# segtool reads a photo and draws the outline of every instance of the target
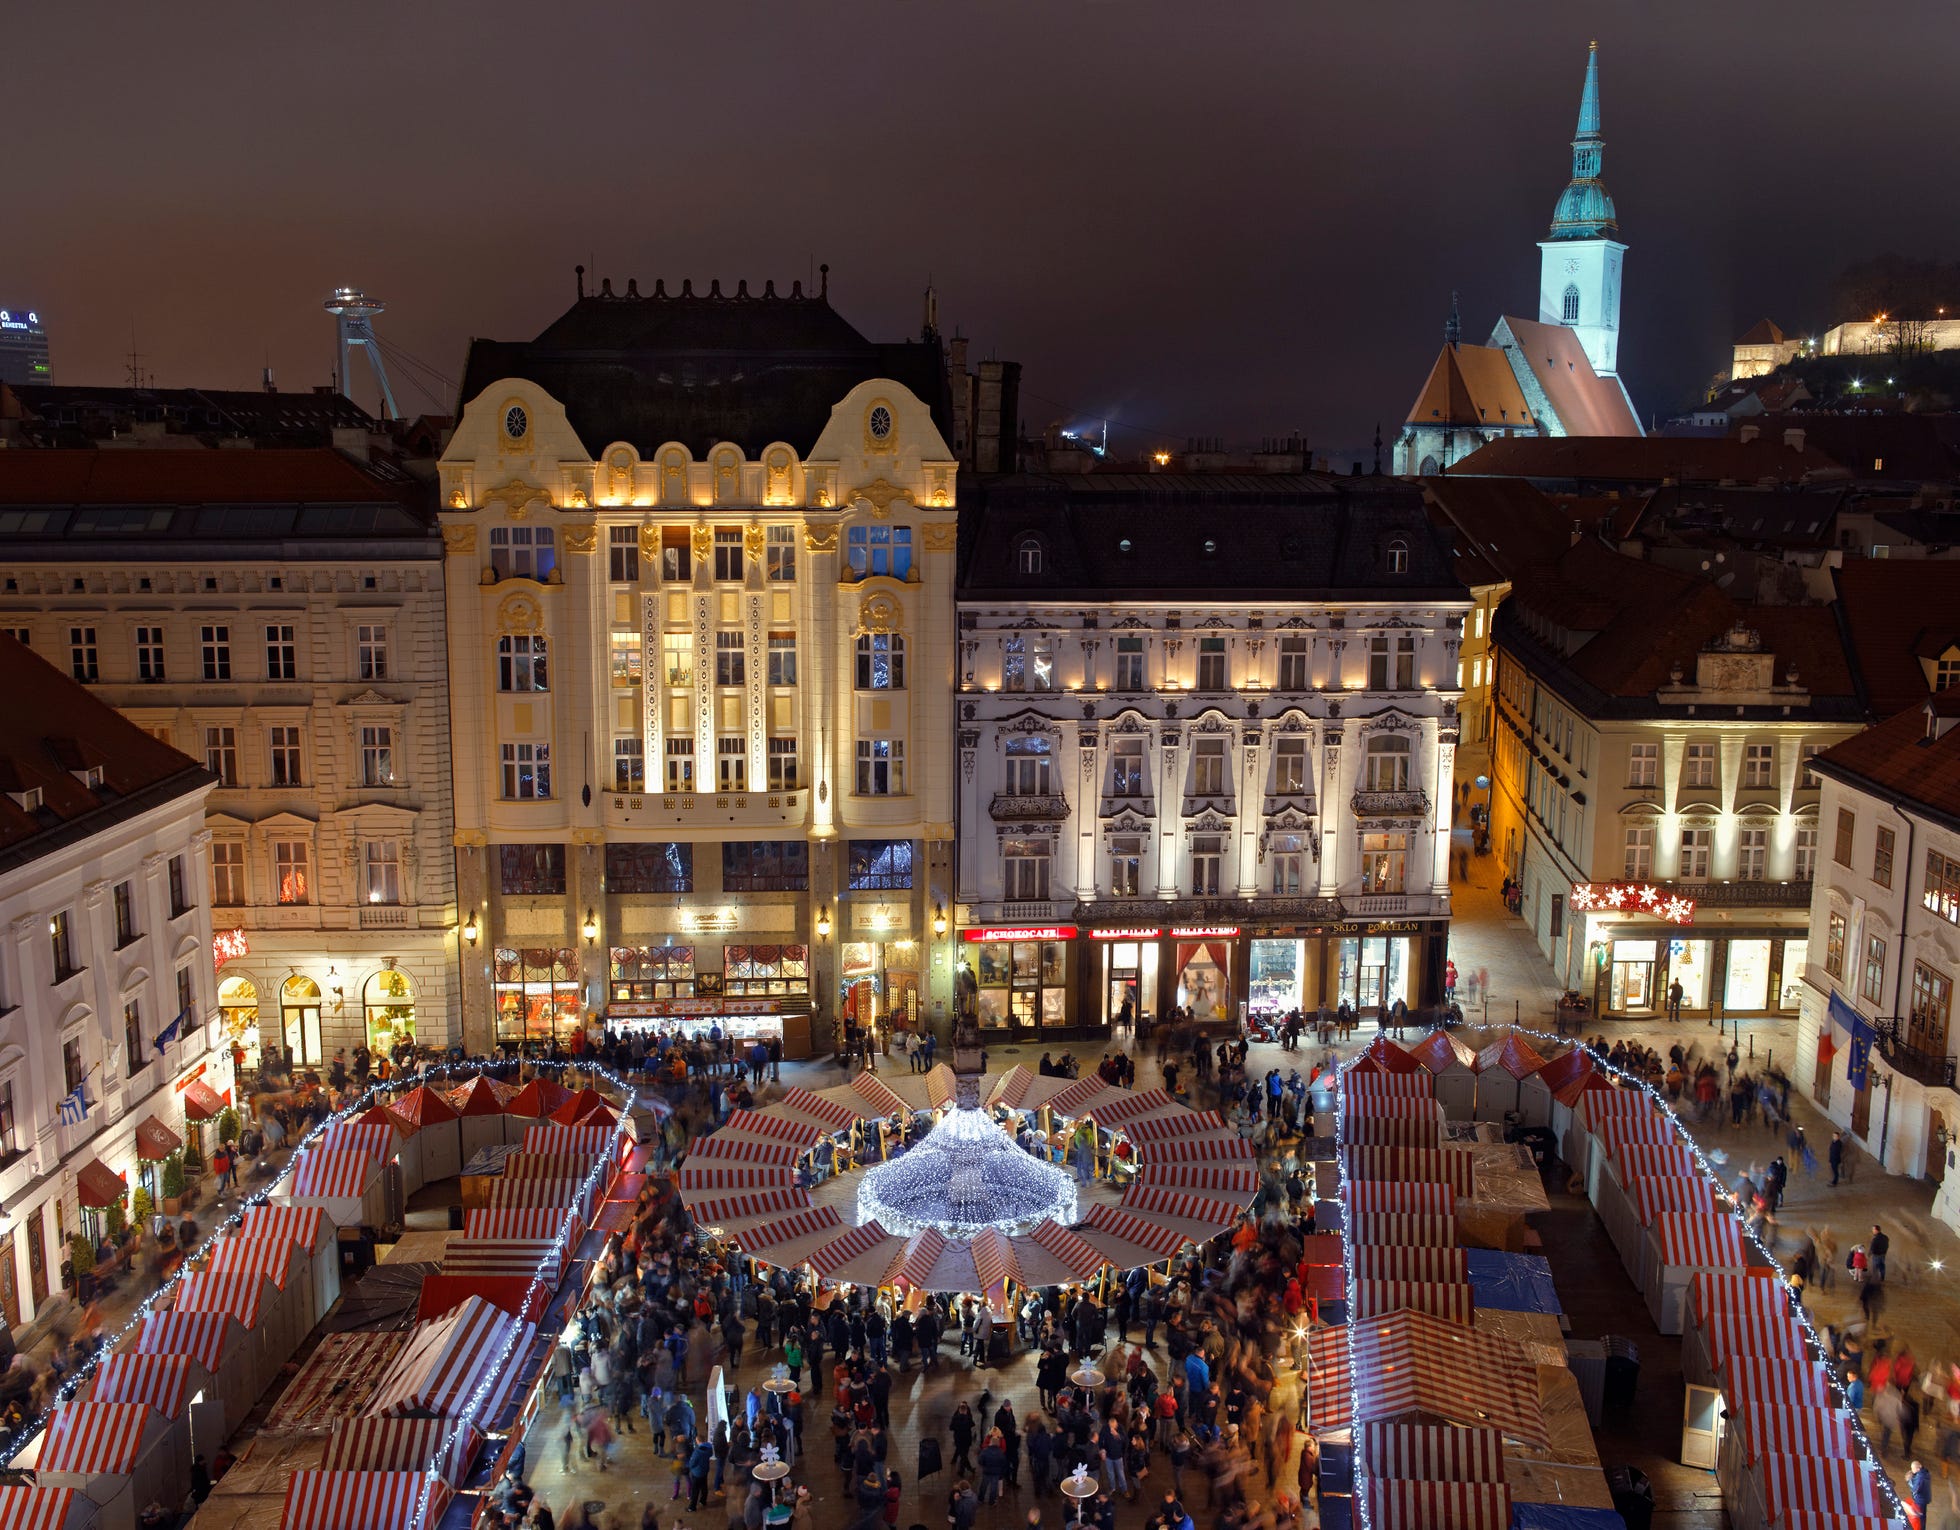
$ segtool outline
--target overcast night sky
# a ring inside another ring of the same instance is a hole
[[[1767,314],[1795,332],[1822,319],[1831,274],[1865,254],[1960,255],[1960,201],[1947,190],[1959,14],[1949,0],[1761,4],[1397,3],[1099,3],[1095,0],[786,0],[773,4],[397,4],[41,7],[16,10],[7,27],[11,155],[0,303],[41,311],[59,382],[121,382],[132,340],[160,385],[253,386],[268,360],[288,389],[325,382],[332,356],[325,292],[348,281],[386,298],[383,337],[455,379],[469,335],[527,339],[570,303],[576,261],[598,276],[789,283],[827,260],[835,305],[873,339],[915,332],[928,273],[939,290],[942,326],[1023,364],[1025,424],[1111,415],[1174,439],[1200,432],[1241,440],[1300,428],[1319,446],[1342,448],[1399,423],[1434,356],[1453,286],[1474,340],[1504,311],[1534,316],[1539,240],[1565,181],[1588,38],[1600,40],[1607,184],[1628,245],[1621,370],[1643,417],[1687,402],[1744,327]],[[395,378],[409,412],[455,407]]]

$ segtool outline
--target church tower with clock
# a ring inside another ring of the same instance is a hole
[[[1540,243],[1541,257],[1540,323],[1571,328],[1599,377],[1616,377],[1622,266],[1626,245],[1618,240],[1614,203],[1599,178],[1603,156],[1596,41],[1589,54],[1575,139],[1572,144],[1572,179],[1558,200],[1548,237]]]

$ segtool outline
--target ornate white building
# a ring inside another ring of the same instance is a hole
[[[959,928],[962,995],[987,1029],[1096,1032],[1130,1009],[1156,1016],[1187,1007],[1209,1022],[1346,1000],[1363,1011],[1438,998],[1449,911],[1448,834],[1462,620],[1472,602],[1451,573],[1447,537],[1431,528],[1418,495],[1381,479],[1085,475],[996,479],[962,495],[959,618]]]

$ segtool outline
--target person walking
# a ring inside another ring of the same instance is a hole
[[[1667,1012],[1670,1023],[1678,1025],[1680,1021],[1684,995],[1683,985],[1677,978],[1670,986],[1668,991]]]
[[[1907,1494],[1913,1513],[1913,1530],[1925,1530],[1931,1495],[1931,1483],[1929,1471],[1919,1459],[1912,1459],[1907,1482]]]
[[[1834,1132],[1828,1151],[1828,1159],[1831,1171],[1831,1185],[1835,1188],[1839,1183],[1845,1152],[1842,1132]]]
[[[1889,1236],[1882,1231],[1880,1225],[1874,1223],[1871,1237],[1866,1246],[1867,1264],[1872,1280],[1882,1285],[1886,1278],[1886,1262],[1889,1249]]]
[[[955,1469],[970,1476],[976,1469],[971,1452],[976,1430],[976,1423],[971,1407],[963,1399],[956,1407],[949,1424],[949,1428],[953,1449],[953,1464]]]

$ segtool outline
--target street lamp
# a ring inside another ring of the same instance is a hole
[[[942,937],[947,933],[948,925],[948,920],[943,904],[937,904],[934,911],[932,925],[935,936]]]
[[[595,910],[589,907],[582,928],[582,934],[588,945],[592,945],[596,940],[598,929]]]
[[[467,915],[462,928],[463,937],[471,947],[475,946],[479,938],[479,928],[475,911],[471,910]]]
[[[827,907],[820,907],[816,922],[816,932],[819,939],[828,939],[831,931],[831,924],[829,912]]]

